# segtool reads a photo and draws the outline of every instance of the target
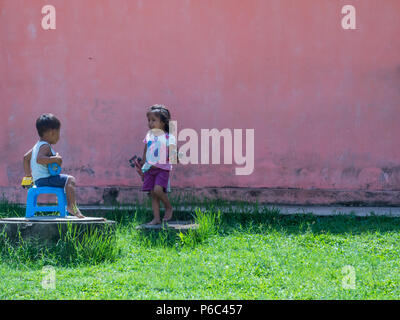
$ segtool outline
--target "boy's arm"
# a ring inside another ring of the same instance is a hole
[[[47,165],[51,163],[57,163],[60,167],[62,164],[62,158],[58,153],[54,156],[53,156],[49,145],[47,144],[45,144],[40,147],[37,158],[37,163],[43,165]]]
[[[30,164],[32,153],[32,149],[31,149],[24,155],[23,160],[23,165],[26,178],[27,177],[31,177],[31,169]]]

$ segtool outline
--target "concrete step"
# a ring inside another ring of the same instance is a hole
[[[70,228],[76,235],[79,238],[83,237],[85,233],[97,230],[101,233],[106,233],[114,235],[115,231],[115,222],[113,221],[102,218],[90,217],[81,219],[74,217],[61,218],[57,216],[41,216],[37,217],[27,218],[22,217],[6,218],[0,219],[0,234],[5,236],[14,243],[21,239],[26,240],[35,240],[41,242],[51,242],[56,243]]]
[[[311,214],[319,216],[329,216],[353,214],[356,216],[369,216],[373,215],[380,216],[385,216],[400,217],[400,207],[358,207],[336,206],[306,206],[284,205],[262,205],[258,206],[258,212],[262,212],[267,208],[273,210],[279,210],[279,213],[284,215],[299,214]],[[95,214],[96,216],[100,216],[106,212],[111,212],[115,210],[127,210],[133,212],[140,207],[132,206],[123,206],[119,207],[105,206],[79,206],[80,210],[85,214]],[[234,206],[224,206],[216,208],[222,212],[220,213],[239,212],[254,212],[257,207],[255,206]],[[192,206],[186,206],[174,207],[175,212],[194,213],[196,209],[200,208],[203,211],[210,208],[203,206],[194,205]],[[145,209],[150,212],[153,210],[150,207]],[[143,206],[139,208],[143,211]]]

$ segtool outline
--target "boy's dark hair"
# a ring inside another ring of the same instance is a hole
[[[171,118],[170,112],[166,106],[161,104],[157,104],[150,107],[147,113],[147,115],[151,113],[152,113],[162,121],[165,125],[165,130],[168,134],[169,132],[169,122]]]
[[[39,136],[42,137],[45,132],[52,129],[60,129],[61,125],[60,121],[53,115],[53,114],[49,113],[47,114],[43,114],[38,118],[36,122],[36,126]]]

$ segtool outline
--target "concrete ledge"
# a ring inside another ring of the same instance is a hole
[[[258,208],[259,212],[265,211],[265,209],[275,210],[279,210],[280,214],[286,215],[295,214],[306,214],[310,213],[314,215],[323,216],[328,216],[352,214],[359,216],[372,216],[370,215],[385,216],[400,217],[400,207],[392,206],[374,207],[376,206],[310,206],[282,205],[272,205],[259,205]],[[105,217],[108,213],[116,211],[117,215],[119,210],[130,211],[133,215],[136,209],[147,210],[150,214],[152,211],[151,207],[146,208],[129,205],[130,206],[106,206],[102,205],[96,206],[93,205],[89,206],[78,206],[84,215],[95,217]],[[238,212],[253,212],[256,206],[233,206],[217,206],[221,213]],[[174,213],[194,213],[196,209],[200,209],[203,211],[209,209],[205,206],[197,205],[188,205],[184,206],[174,206]],[[160,212],[164,213],[164,208],[160,208]],[[34,219],[41,219],[46,217],[38,217]]]
[[[374,215],[379,216],[400,217],[400,207],[369,207],[324,206],[317,206],[273,205],[258,205],[258,211],[262,213],[265,209],[274,210],[279,210],[279,213],[283,215],[300,214],[311,214],[319,216],[329,216],[353,214],[357,216],[370,216]],[[85,214],[95,215],[99,217],[105,216],[106,214],[115,210],[125,210],[134,212],[137,208],[134,206],[123,206],[119,207],[105,206],[80,206],[80,210]],[[221,206],[217,208],[221,213],[238,212],[243,212],[250,213],[255,210],[255,206]],[[205,206],[178,206],[174,208],[174,212],[194,213],[197,208],[201,209],[203,211],[207,209]],[[152,212],[152,208],[147,208],[148,212]],[[160,208],[161,214],[165,209]],[[143,210],[142,206],[140,209]]]
[[[69,216],[64,218],[62,218],[58,216],[37,216],[32,218],[18,217],[6,218],[0,219],[0,222],[17,222],[21,223],[26,222],[24,223],[35,222],[48,222],[69,223],[81,223],[96,222],[105,221],[107,220],[101,217],[92,217],[78,218],[73,216]]]
[[[276,188],[249,188],[227,187],[209,187],[205,188],[172,188],[171,197],[189,197],[213,199],[220,199],[232,201],[244,200],[251,202],[256,202],[268,204],[293,205],[336,205],[340,206],[349,205],[380,206],[400,206],[400,190],[352,190],[318,189]],[[77,200],[79,204],[110,205],[116,203],[133,203],[147,199],[147,195],[138,187],[104,186],[106,187],[77,187]],[[20,187],[0,187],[0,198],[2,196],[10,202],[25,204],[27,192]]]
[[[109,233],[114,234],[115,230],[115,223],[116,222],[97,217],[88,217],[81,219],[74,217],[63,218],[57,217],[50,217],[42,216],[44,217],[24,218],[6,218],[0,219],[0,234],[4,234],[10,241],[14,242],[18,241],[20,236],[24,241],[31,240],[36,240],[42,242],[56,242],[67,232],[68,227],[72,227],[79,240],[85,233],[97,230],[101,233]]]

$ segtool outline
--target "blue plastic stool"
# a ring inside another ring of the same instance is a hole
[[[36,212],[60,212],[60,217],[65,217],[69,215],[66,209],[67,205],[66,195],[63,188],[49,187],[38,187],[34,186],[28,190],[26,212],[26,218],[34,217]],[[57,206],[37,206],[37,197],[41,194],[55,194],[57,197]]]

